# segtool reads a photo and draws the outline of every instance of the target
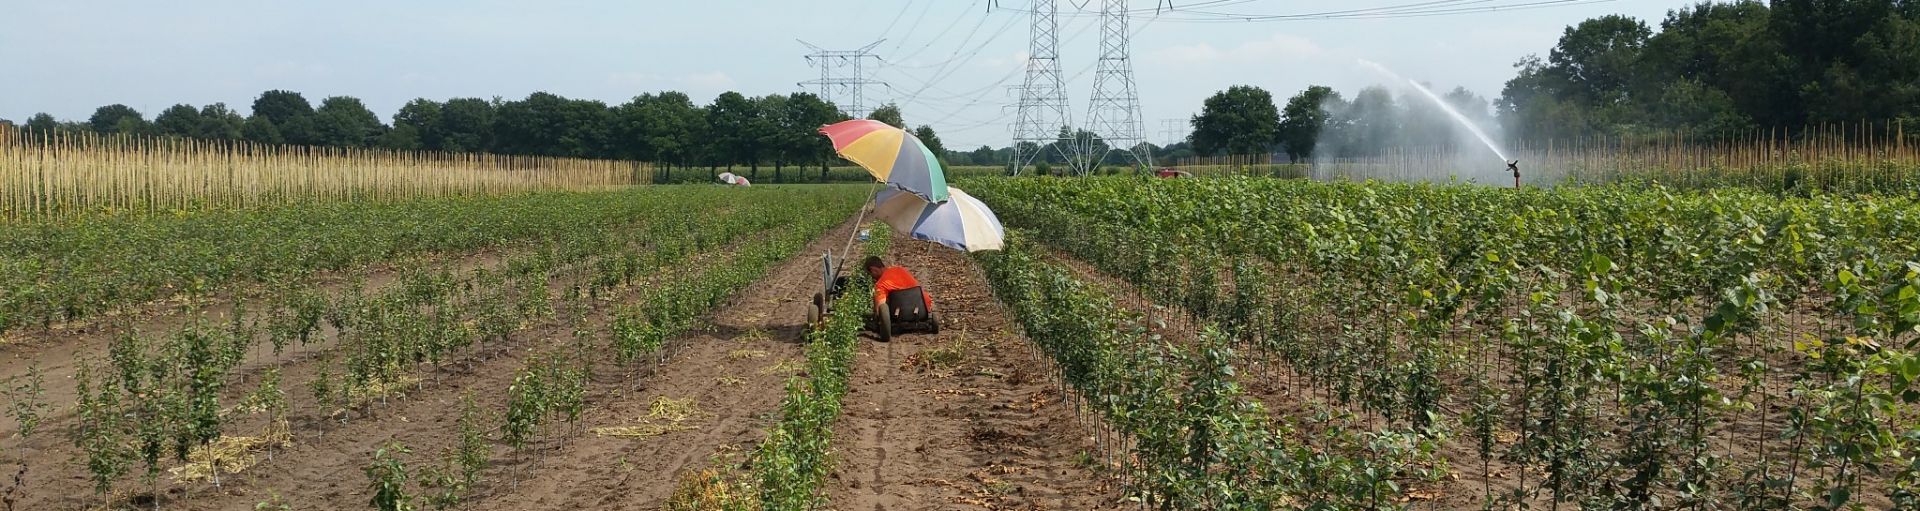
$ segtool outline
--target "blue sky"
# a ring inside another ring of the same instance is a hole
[[[226,103],[243,112],[260,91],[279,88],[301,91],[313,102],[330,95],[353,95],[387,119],[409,98],[492,97],[520,98],[535,90],[618,103],[644,92],[681,89],[703,102],[728,89],[754,95],[800,91],[797,82],[818,78],[797,38],[832,49],[852,49],[884,37],[876,52],[889,61],[870,74],[892,86],[868,90],[869,101],[899,100],[909,124],[931,123],[953,149],[1009,143],[1012,95],[1027,47],[1027,31],[1026,0],[1000,0],[1003,8],[988,12],[986,0],[881,0],[389,1],[182,0],[178,1],[0,0],[0,118],[20,121],[42,110],[64,119],[85,119],[96,106],[124,102],[150,116],[175,103]],[[1355,63],[1366,58],[1444,90],[1459,84],[1487,97],[1496,96],[1516,60],[1530,53],[1545,54],[1568,23],[1615,12],[1642,18],[1652,25],[1686,1],[1618,0],[1541,9],[1417,18],[1205,24],[1135,16],[1133,54],[1149,140],[1165,143],[1162,120],[1192,116],[1207,95],[1235,84],[1261,85],[1281,100],[1310,84],[1330,85],[1346,93],[1382,80]],[[1074,0],[1062,0],[1061,57],[1076,118],[1084,118],[1098,44],[1097,17],[1075,14]],[[1260,13],[1300,13],[1414,3],[1410,0],[1236,0],[1220,10]],[[1151,0],[1133,0],[1134,8],[1152,8]]]

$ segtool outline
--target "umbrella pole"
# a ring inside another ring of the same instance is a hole
[[[864,221],[865,215],[873,208],[872,201],[876,195],[879,188],[877,184],[872,187],[868,198],[865,205],[861,208],[860,213],[856,220],[854,227],[847,240],[843,246],[842,255],[838,265],[834,268],[834,274],[838,274],[843,268],[848,255],[850,254],[851,246],[858,235],[859,227]]]

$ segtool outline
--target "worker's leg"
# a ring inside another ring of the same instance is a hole
[[[865,319],[865,324],[864,328],[869,331],[878,333],[881,326],[879,315],[885,313],[884,306],[876,303]]]

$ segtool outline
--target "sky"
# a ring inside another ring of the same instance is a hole
[[[909,124],[931,124],[950,149],[1009,145],[1015,103],[1028,48],[1027,0],[890,0],[631,0],[627,1],[367,0],[181,0],[169,2],[81,0],[0,0],[0,118],[21,122],[38,111],[66,120],[85,120],[97,106],[123,102],[151,117],[170,105],[224,103],[244,113],[261,90],[298,90],[314,103],[333,94],[358,97],[387,121],[410,98],[495,97],[517,99],[537,91],[620,104],[641,93],[679,89],[703,104],[725,90],[759,95],[818,90],[798,84],[819,77],[801,40],[830,50],[854,49],[878,41],[867,77],[886,83],[866,88],[867,104],[897,102]],[[1514,72],[1513,63],[1532,53],[1544,57],[1566,27],[1590,17],[1624,13],[1653,25],[1687,0],[1617,0],[1494,12],[1385,19],[1314,19],[1200,24],[1146,14],[1132,16],[1132,59],[1148,141],[1165,144],[1186,134],[1165,130],[1168,119],[1183,125],[1209,95],[1237,84],[1270,90],[1278,103],[1311,84],[1328,85],[1348,95],[1385,79],[1357,63],[1369,60],[1444,91],[1460,85],[1491,100]],[[1060,0],[1060,60],[1074,119],[1085,119],[1099,46],[1098,0]],[[1298,14],[1408,4],[1418,0],[1179,0],[1174,5],[1215,4],[1207,9],[1233,13]],[[1515,4],[1526,0],[1478,0],[1457,4]],[[1132,0],[1132,9],[1152,9],[1153,0]]]

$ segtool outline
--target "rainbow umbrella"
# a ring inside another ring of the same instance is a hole
[[[858,164],[867,170],[878,180],[934,203],[944,202],[950,198],[944,172],[935,156],[919,139],[907,131],[875,120],[857,119],[821,127],[820,132],[830,138],[836,152],[844,158]]]

